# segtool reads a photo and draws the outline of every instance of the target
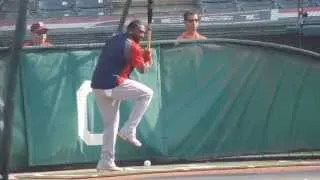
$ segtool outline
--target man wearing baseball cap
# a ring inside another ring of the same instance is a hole
[[[48,28],[46,28],[43,22],[39,22],[32,24],[30,30],[32,34],[32,38],[31,41],[27,41],[23,43],[23,46],[51,46],[52,44],[48,41],[47,36]]]

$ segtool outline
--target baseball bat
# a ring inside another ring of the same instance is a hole
[[[148,0],[148,13],[147,11],[148,19],[148,41],[147,48],[149,49],[151,48],[152,34],[152,30],[150,29],[151,27],[153,11],[153,0]]]
[[[127,0],[123,10],[121,18],[119,24],[118,28],[118,32],[122,32],[123,30],[124,25],[129,12],[129,8],[131,4],[132,0]]]

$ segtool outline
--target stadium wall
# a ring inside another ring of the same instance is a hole
[[[138,130],[138,134],[144,145],[141,149],[136,149],[122,141],[118,141],[116,158],[121,161],[131,161],[147,159],[156,160],[180,159],[196,160],[207,158],[215,158],[309,151],[314,151],[320,148],[318,141],[319,137],[318,131],[320,115],[318,108],[320,104],[320,86],[318,82],[320,77],[319,54],[312,52],[276,44],[252,41],[223,39],[215,39],[206,41],[179,42],[171,41],[158,41],[153,43],[153,49],[155,62],[151,71],[147,74],[133,73],[133,78],[146,84],[154,90],[154,98]],[[60,165],[97,162],[99,156],[99,150],[102,140],[102,123],[91,93],[90,84],[91,75],[97,61],[101,45],[88,47],[63,47],[23,49],[20,61],[14,123],[12,169],[37,166]],[[126,120],[133,105],[129,102],[124,102],[121,106],[121,126]],[[2,60],[7,56],[1,56]]]

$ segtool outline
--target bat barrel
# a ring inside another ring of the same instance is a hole
[[[152,23],[153,7],[152,8],[153,4],[153,0],[148,0],[148,23],[149,27],[151,23]],[[148,29],[148,41],[147,48],[150,49],[151,47],[151,43],[152,33],[151,29]]]
[[[152,23],[152,19],[153,11],[152,13],[153,9],[153,0],[148,0],[148,24],[151,24]]]

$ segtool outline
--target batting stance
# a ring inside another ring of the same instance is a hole
[[[98,171],[102,170],[117,171],[122,170],[115,163],[115,148],[117,135],[124,140],[133,145],[138,147],[142,146],[141,142],[136,138],[136,130],[141,120],[151,101],[153,94],[153,90],[141,83],[130,79],[130,75],[135,67],[141,74],[145,72],[152,66],[151,51],[148,49],[143,50],[138,42],[145,36],[146,27],[138,20],[134,20],[128,25],[126,33],[120,33],[107,40],[103,48],[93,75],[91,86],[96,99],[97,104],[103,119],[104,123],[103,144],[102,144],[100,160],[97,166]],[[119,121],[119,105],[122,100],[133,100],[135,104],[129,117],[124,126],[123,126],[118,133]]]

